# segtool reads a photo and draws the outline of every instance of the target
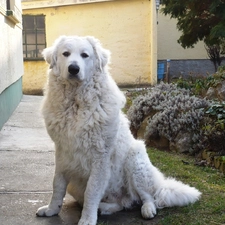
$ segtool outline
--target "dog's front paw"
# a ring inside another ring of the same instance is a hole
[[[156,208],[154,204],[155,203],[149,202],[145,202],[147,203],[144,203],[141,209],[141,213],[144,219],[149,219],[153,218],[156,214]]]
[[[49,208],[49,206],[47,205],[42,207],[41,207],[37,210],[36,215],[42,217],[46,217],[44,216],[49,217],[50,217],[58,214],[60,210],[61,209],[55,209]]]
[[[86,218],[81,218],[79,221],[78,225],[96,225],[97,221],[95,220],[90,220],[90,218],[86,219],[88,218],[84,219]]]

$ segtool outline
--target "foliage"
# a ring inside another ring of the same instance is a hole
[[[202,127],[203,133],[205,137],[205,146],[206,146],[208,150],[213,151],[218,153],[218,155],[225,155],[225,102],[213,102],[210,106],[206,111],[205,114],[209,117],[205,119],[205,123]]]
[[[128,111],[127,114],[131,122],[131,129],[134,135],[137,135],[137,132],[145,118],[147,117],[148,119],[145,136],[148,144],[148,139],[160,137],[164,137],[169,141],[173,141],[180,132],[184,133],[187,132],[191,133],[192,137],[193,145],[193,149],[190,149],[191,152],[195,152],[195,148],[198,148],[197,143],[200,139],[199,126],[204,114],[204,108],[208,107],[209,103],[204,99],[199,98],[195,96],[191,96],[189,90],[178,88],[176,84],[170,84],[160,83],[149,90],[147,94],[139,96],[133,101],[133,104]]]
[[[211,87],[217,87],[224,79],[225,81],[225,70],[224,66],[220,66],[218,69],[217,73],[214,74],[206,77],[197,78],[195,77],[190,77],[186,79],[182,78],[180,78],[176,81],[175,82],[179,88],[184,88],[190,90],[193,95],[201,96],[204,97],[206,93],[207,90]]]
[[[156,147],[160,149],[168,149],[176,151],[194,154],[205,165],[212,165],[224,172],[225,172],[225,160],[222,160],[225,155],[225,97],[224,93],[225,81],[225,66],[220,66],[215,74],[205,77],[197,77],[191,76],[187,79],[179,78],[175,83],[171,84],[160,83],[160,84],[138,92],[134,91],[129,92],[129,104],[127,113],[128,117],[131,121],[131,130],[134,135],[139,138],[145,139],[147,146]],[[224,161],[219,163],[218,160]]]
[[[207,0],[203,1],[195,0],[185,0],[181,1],[173,0],[162,0],[161,2],[163,5],[162,11],[165,15],[169,14],[171,18],[175,18],[178,20],[177,27],[182,33],[178,41],[184,48],[194,47],[192,46],[198,42],[198,41],[203,40],[207,45],[220,44],[223,38],[225,38],[225,2],[220,0],[213,0],[215,1]]]
[[[223,121],[225,124],[225,102],[220,103],[212,104],[209,108],[205,113],[210,115],[211,116],[216,117],[218,121]],[[224,127],[223,128],[224,130]]]
[[[125,92],[126,98],[126,104],[123,110],[125,114],[126,112],[127,114],[128,109],[130,108],[133,103],[133,100],[139,96],[142,95],[146,94],[149,90],[149,88],[136,88],[134,89],[129,89],[125,91],[126,90],[122,90]]]
[[[130,108],[128,111],[128,116],[131,121],[131,130],[135,136],[140,135],[140,130],[145,133],[146,144],[150,146],[158,146],[150,140],[159,138],[158,141],[165,141],[161,137],[166,138],[169,142],[169,147],[175,150],[184,149],[183,146],[176,145],[182,137],[180,134],[190,136],[191,140],[190,144],[186,146],[190,153],[195,153],[200,152],[206,149],[210,151],[217,152],[215,156],[220,155],[225,155],[225,108],[223,98],[218,94],[221,89],[221,84],[225,82],[225,67],[219,67],[218,72],[210,76],[202,78],[191,77],[188,79],[179,78],[175,84],[166,84],[162,83],[156,86],[146,90],[142,93],[137,94],[137,92],[129,95],[134,97],[130,100]],[[214,96],[209,96],[207,90],[212,89],[216,90]],[[210,101],[205,99],[205,97],[211,99]],[[131,105],[131,100],[133,100],[133,104]],[[138,137],[143,138],[143,135]]]

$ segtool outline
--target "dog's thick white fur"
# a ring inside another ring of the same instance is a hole
[[[39,208],[37,212],[37,216],[51,216],[59,213],[62,205],[66,190],[83,206],[82,215],[78,225],[95,225],[97,221],[97,213],[98,209],[102,214],[110,214],[125,208],[130,208],[134,202],[140,203],[142,216],[147,219],[155,217],[157,208],[176,206],[183,206],[198,200],[201,194],[198,190],[171,178],[165,178],[161,172],[150,162],[143,141],[134,139],[129,129],[129,121],[121,111],[126,99],[109,74],[107,66],[110,55],[108,51],[102,48],[98,40],[92,37],[62,36],[55,41],[53,46],[44,50],[43,54],[46,60],[50,64],[49,77],[42,110],[48,132],[55,144],[56,152],[55,158],[56,162],[52,198],[50,204]]]

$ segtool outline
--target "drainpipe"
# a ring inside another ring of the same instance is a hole
[[[156,7],[157,19],[157,25],[158,23],[158,13],[160,5],[160,0],[155,0]]]
[[[150,38],[150,47],[151,57],[150,74],[151,74],[150,79],[150,83],[153,85],[157,84],[157,14],[156,16],[157,12],[156,1],[152,0],[150,2],[151,19],[150,24],[150,31],[151,29]]]

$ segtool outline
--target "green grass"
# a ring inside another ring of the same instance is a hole
[[[202,192],[202,196],[200,200],[195,204],[184,207],[178,207],[168,208],[162,209],[158,211],[158,215],[161,219],[156,223],[162,225],[221,225],[221,224],[225,225],[225,176],[216,170],[212,168],[204,167],[199,167],[194,165],[194,158],[189,156],[181,155],[169,152],[160,151],[155,149],[149,149],[148,151],[150,159],[154,165],[160,169],[166,176],[174,177],[181,181],[197,188]],[[185,165],[182,160],[189,163]]]
[[[177,153],[161,151],[152,148],[148,150],[149,156],[153,164],[163,172],[167,176],[173,177],[185,183],[195,187],[202,192],[202,196],[200,200],[194,204],[183,207],[175,207],[160,209],[156,217],[151,220],[143,220],[138,208],[138,213],[126,212],[125,213],[119,212],[103,219],[99,217],[98,225],[225,225],[225,176],[215,169],[207,167],[194,166],[195,161],[194,157],[178,154]],[[185,160],[185,163],[181,162]]]

